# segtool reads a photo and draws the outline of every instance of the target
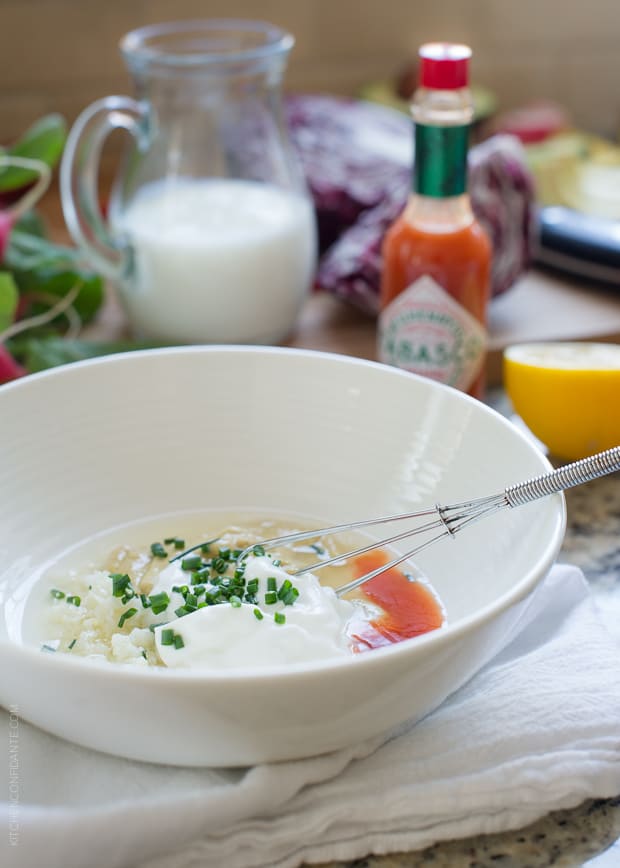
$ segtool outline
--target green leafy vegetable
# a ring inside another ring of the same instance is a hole
[[[12,340],[11,345],[13,352],[28,371],[32,373],[69,363],[111,354],[150,348],[158,345],[143,343],[134,343],[127,341],[105,342],[63,338],[59,336],[39,337],[22,336],[18,339]]]
[[[80,293],[73,305],[83,324],[91,320],[100,307],[104,297],[104,284],[102,278],[89,269],[84,268],[78,251],[66,246],[54,244],[42,237],[15,229],[11,233],[4,257],[4,266],[12,271],[21,295],[33,297],[33,309],[28,313],[35,314],[41,311],[41,304],[37,309],[37,296],[49,296],[60,298],[70,291],[75,285],[80,284]]]
[[[7,272],[0,272],[0,334],[6,330],[13,322],[19,298],[18,290],[12,275]]]
[[[51,114],[42,118],[32,125],[20,139],[12,146],[0,151],[8,156],[16,156],[41,160],[49,166],[54,167],[61,156],[67,137],[67,127],[66,122],[60,114]],[[38,173],[29,170],[12,166],[0,169],[0,192],[11,192],[27,186],[35,181]]]

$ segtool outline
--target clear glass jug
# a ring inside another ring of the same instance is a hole
[[[263,22],[214,20],[170,23],[146,27],[127,34],[121,41],[121,52],[134,80],[137,99],[112,95],[93,104],[80,115],[70,134],[61,165],[62,207],[69,230],[93,267],[117,286],[135,334],[145,338],[180,343],[275,343],[290,333],[312,280],[316,259],[316,234],[314,213],[299,166],[290,145],[281,105],[281,82],[293,37]],[[98,195],[99,159],[104,140],[111,131],[121,128],[132,135],[113,189],[107,219],[102,215]]]

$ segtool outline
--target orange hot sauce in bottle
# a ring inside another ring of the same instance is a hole
[[[469,127],[473,116],[473,104],[468,85],[468,70],[471,51],[467,46],[444,43],[430,43],[420,48],[420,86],[414,95],[411,108],[415,127],[415,156],[412,191],[405,209],[388,231],[384,240],[378,343],[378,355],[382,361],[448,384],[479,398],[483,395],[486,349],[486,313],[490,287],[491,245],[486,233],[474,217],[466,188]]]

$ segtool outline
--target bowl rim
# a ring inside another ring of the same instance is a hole
[[[203,668],[173,669],[116,664],[110,661],[54,653],[42,654],[40,648],[8,638],[0,640],[0,650],[7,647],[10,653],[24,657],[29,662],[74,673],[85,673],[105,681],[116,678],[127,679],[148,684],[156,681],[203,686],[211,683],[232,682],[236,684],[268,682],[275,678],[283,684],[327,672],[332,673],[352,666],[381,667],[386,658],[420,653],[430,645],[442,648],[493,619],[531,594],[555,562],[563,541],[567,521],[565,496],[561,493],[549,496],[547,500],[555,504],[558,511],[555,533],[550,536],[544,551],[539,559],[516,584],[492,602],[459,620],[456,624],[448,624],[437,629],[366,653],[315,661],[287,664],[260,669],[242,668],[220,671]],[[188,345],[136,350],[85,359],[38,372],[6,384],[0,390],[0,406],[3,395],[15,390],[23,390],[45,379],[65,376],[79,369],[122,364],[131,359],[141,360],[150,357],[171,357],[200,354],[248,354],[253,355],[314,357],[340,364],[378,369],[405,379],[413,378],[432,390],[453,392],[457,400],[475,404],[478,409],[498,422],[526,445],[542,462],[541,472],[554,469],[548,459],[536,446],[528,435],[491,407],[462,392],[429,379],[379,362],[332,352],[292,347],[223,344],[219,345]]]

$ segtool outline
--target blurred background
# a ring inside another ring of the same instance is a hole
[[[63,113],[70,122],[91,101],[106,94],[129,91],[130,84],[118,52],[118,40],[126,31],[150,23],[193,17],[247,17],[264,19],[290,30],[297,37],[286,80],[286,90],[356,95],[369,84],[396,77],[423,40],[463,40],[474,48],[473,81],[492,90],[501,109],[513,108],[536,97],[550,98],[565,107],[576,127],[617,139],[620,118],[620,50],[620,8],[616,0],[519,0],[444,0],[440,3],[417,0],[382,0],[373,4],[351,0],[174,0],[0,0],[0,128],[2,141],[9,141],[40,116],[52,111]]]

